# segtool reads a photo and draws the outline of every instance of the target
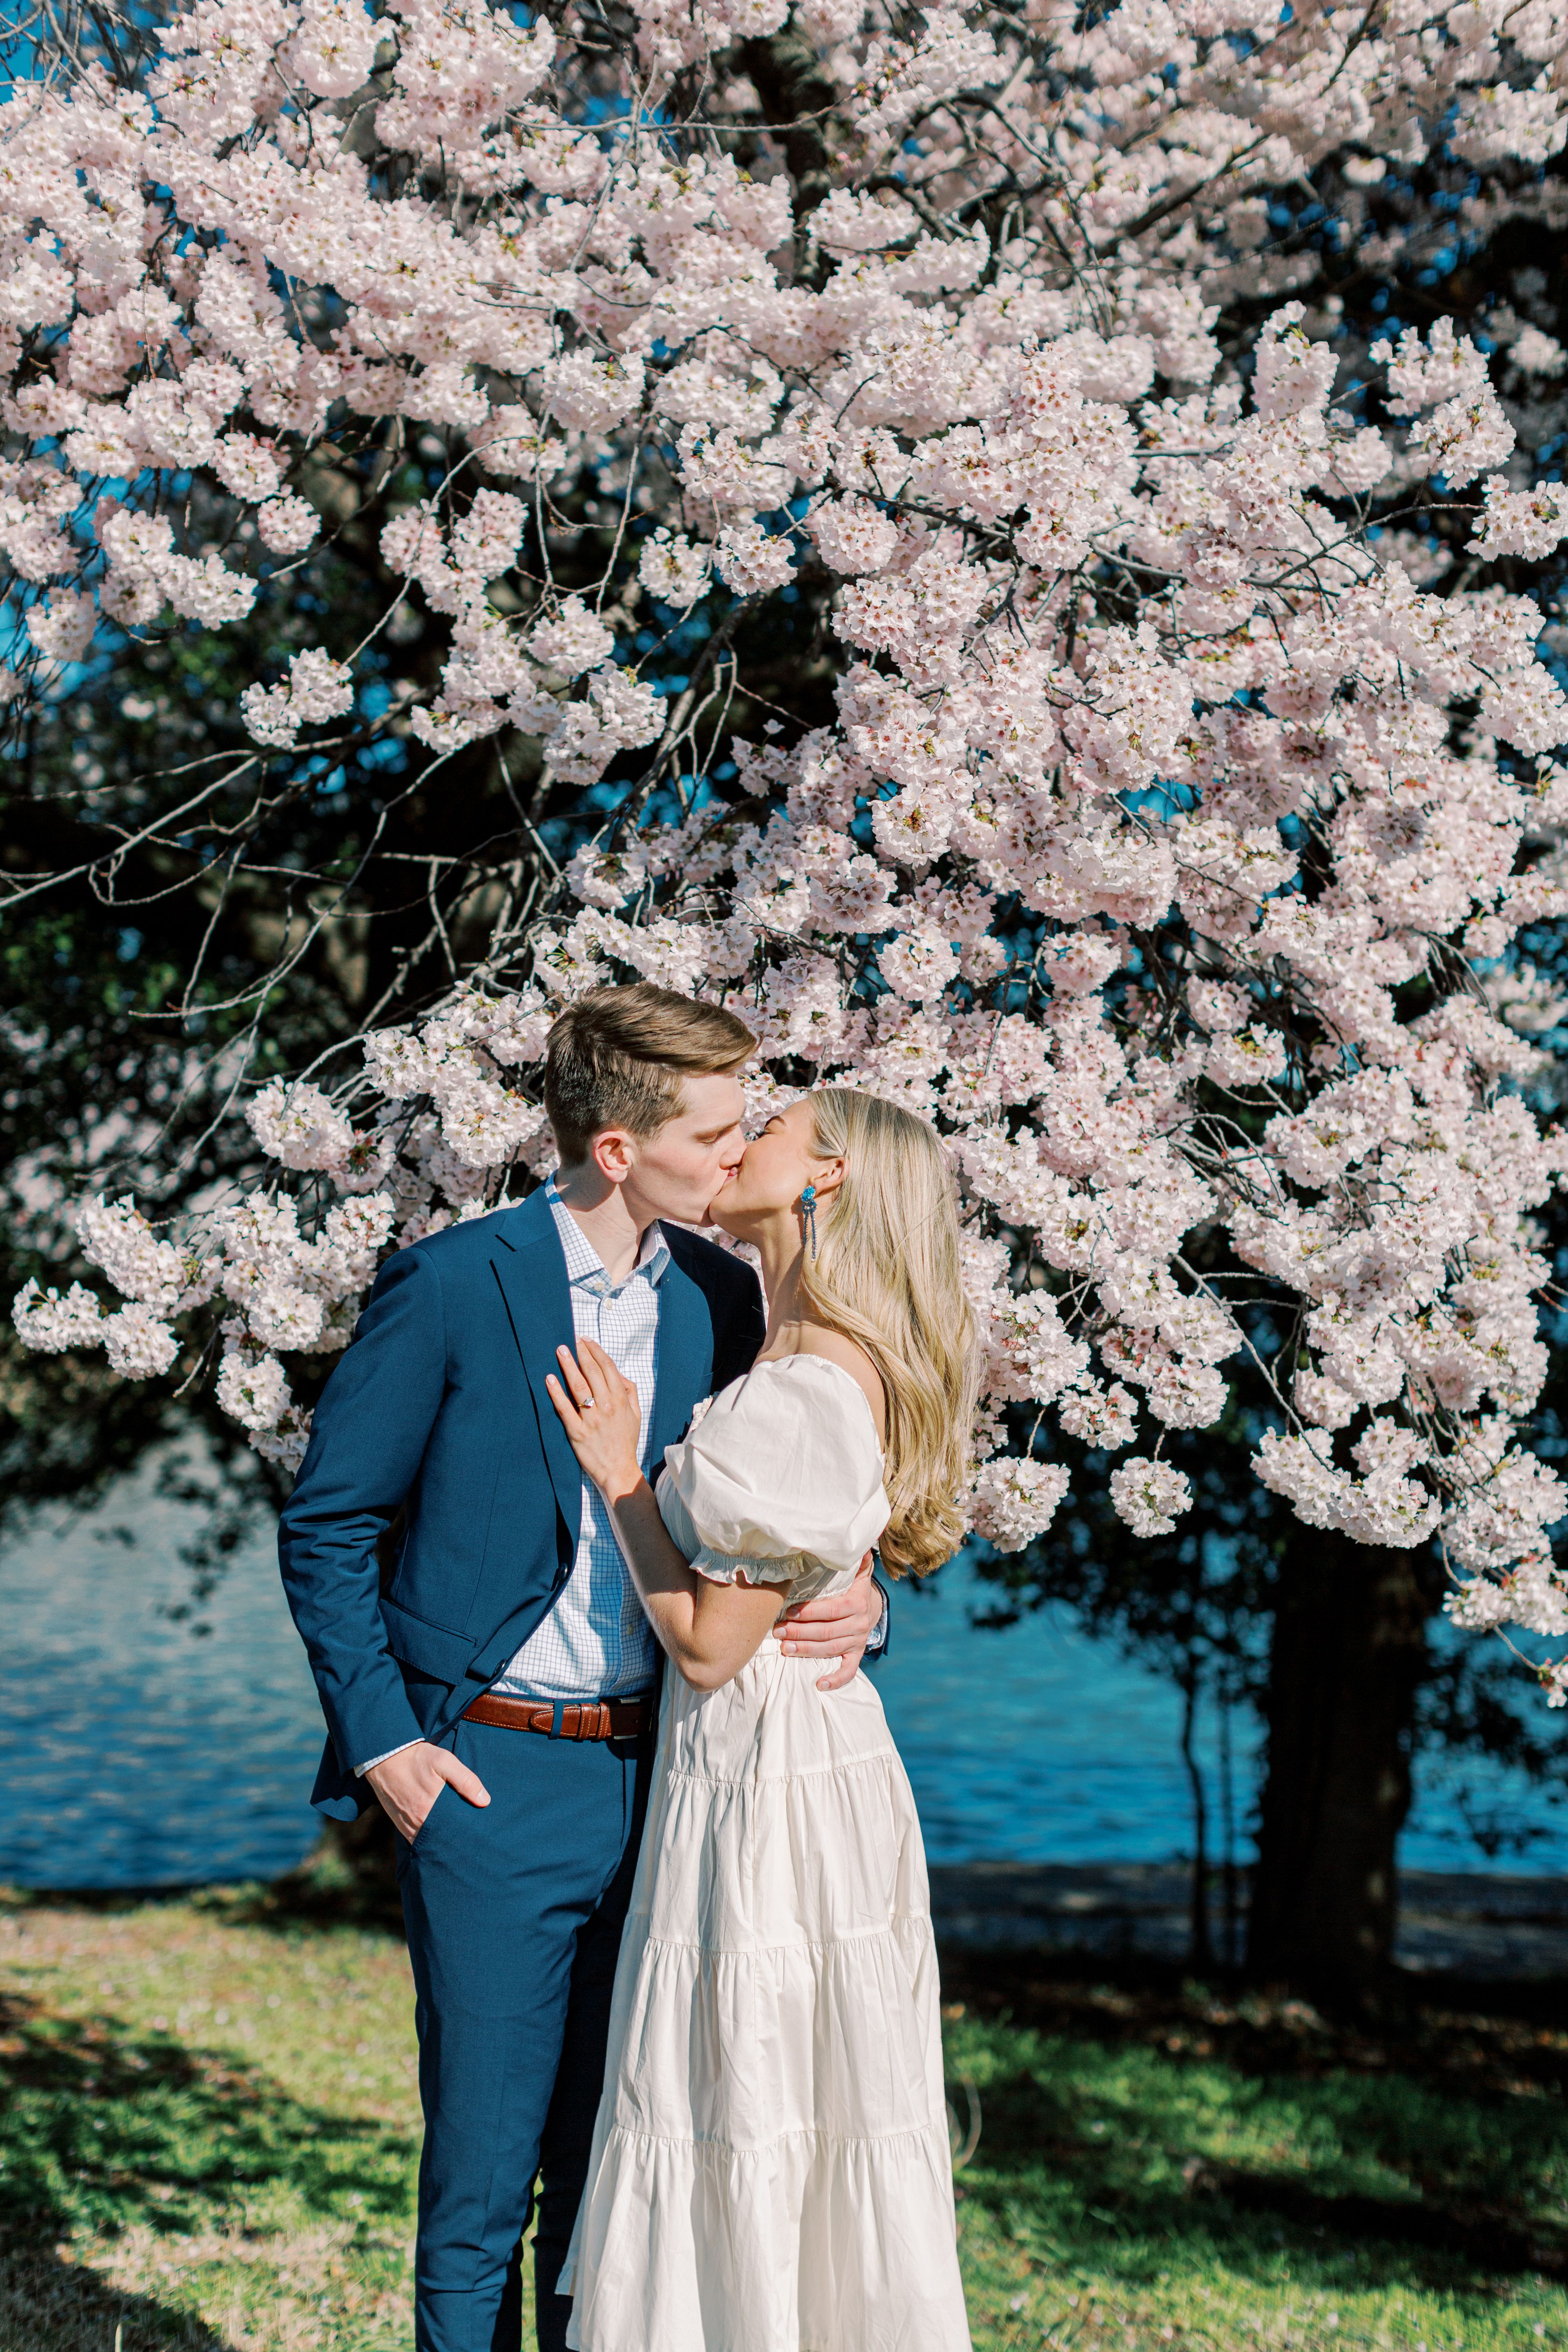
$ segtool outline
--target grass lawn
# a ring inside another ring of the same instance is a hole
[[[1333,2031],[1299,2004],[1237,2001],[1145,1979],[1098,1985],[1027,1962],[953,1957],[946,1973],[949,2080],[955,2110],[979,2138],[960,2176],[960,2233],[977,2352],[1163,2352],[1163,2347],[1409,2347],[1409,2352],[1493,2352],[1568,2343],[1568,2122],[1563,2105],[1568,2043],[1545,1997],[1492,1998],[1484,2012],[1435,1998],[1383,2037]],[[408,1979],[402,1947],[379,1929],[292,1917],[259,1890],[135,1905],[0,1896],[0,2352],[406,2352],[417,2119]]]

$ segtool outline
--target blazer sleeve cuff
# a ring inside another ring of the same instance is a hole
[[[399,1747],[367,1759],[353,1768],[353,1778],[363,1779],[370,1769],[385,1761],[397,1753],[405,1752],[415,1745],[423,1744],[418,1740],[411,1740],[404,1743]]]
[[[374,1692],[341,1695],[336,1702],[324,1694],[334,1750],[345,1773],[355,1774],[368,1765],[422,1739],[425,1735],[411,1707],[396,1667],[387,1659],[386,1687]]]

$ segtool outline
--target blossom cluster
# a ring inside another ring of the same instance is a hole
[[[284,1360],[340,1348],[382,1254],[493,1207],[511,1170],[552,1164],[538,1070],[552,1013],[589,986],[633,973],[732,1003],[759,1034],[752,1110],[825,1079],[872,1089],[935,1121],[952,1147],[987,1368],[967,1504],[977,1534],[1015,1549],[1049,1528],[1067,1475],[1037,1450],[1047,1420],[1112,1455],[1112,1503],[1137,1536],[1168,1534],[1193,1498],[1163,1439],[1219,1420],[1238,1360],[1263,1370],[1278,1412],[1254,1466],[1304,1519],[1374,1546],[1446,1543],[1465,1622],[1568,1632],[1546,1535],[1568,1496],[1516,1441],[1545,1371],[1534,1301],[1546,1275],[1530,1213],[1568,1173],[1568,1150],[1530,1101],[1552,1013],[1507,964],[1520,928],[1568,911],[1554,838],[1568,829],[1568,701],[1538,655],[1539,609],[1495,587],[1438,594],[1403,541],[1367,524],[1378,497],[1422,482],[1470,500],[1479,557],[1542,556],[1568,534],[1568,503],[1521,477],[1498,362],[1445,321],[1373,348],[1385,424],[1335,407],[1336,354],[1300,300],[1278,299],[1240,372],[1214,331],[1268,194],[1330,153],[1412,165],[1438,136],[1472,165],[1541,163],[1564,144],[1563,12],[1547,0],[1283,12],[1261,0],[1121,0],[1079,31],[1071,10],[884,16],[847,0],[635,0],[636,37],[609,102],[602,44],[464,0],[205,0],[164,26],[146,88],[129,92],[95,66],[16,89],[4,109],[1,543],[25,622],[4,690],[18,708],[121,631],[237,621],[316,538],[312,458],[327,432],[392,459],[426,428],[455,457],[440,486],[391,501],[376,530],[390,594],[442,624],[440,674],[402,721],[433,756],[521,742],[545,787],[584,794],[639,767],[643,782],[505,940],[424,1020],[374,1032],[342,1085],[273,1080],[248,1105],[266,1181],[156,1236],[128,1201],[84,1205],[78,1237],[124,1303],[27,1286],[15,1318],[33,1347],[104,1346],[117,1371],[161,1373],[210,1306],[219,1402],[276,1460],[297,1459],[306,1431]],[[734,738],[741,813],[689,774],[669,805],[649,796],[690,753],[684,685],[637,656],[634,612],[713,615],[707,673],[738,610],[820,581],[839,657],[830,720],[758,745]],[[358,653],[307,645],[239,698],[256,755],[283,761],[363,722]],[[805,194],[736,43],[766,44],[786,19],[837,99],[821,185]],[[616,513],[601,577],[563,584],[555,488],[593,478]],[[1267,1365],[1201,1237],[1217,1235],[1291,1335]],[[700,64],[726,137],[677,136],[663,100]],[[1531,328],[1508,364],[1547,379],[1563,354]],[[1257,264],[1251,288],[1288,297],[1289,268]]]

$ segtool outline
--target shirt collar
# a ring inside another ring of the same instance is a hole
[[[562,1201],[552,1176],[545,1183],[546,1196],[563,1250],[569,1283],[586,1288],[602,1297],[614,1296],[618,1286],[611,1283],[601,1258],[579,1223]],[[637,1262],[625,1282],[645,1276],[651,1286],[658,1287],[670,1261],[670,1251],[657,1220],[645,1232]]]

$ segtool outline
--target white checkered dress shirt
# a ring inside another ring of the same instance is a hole
[[[582,1484],[580,1537],[571,1575],[553,1608],[513,1657],[493,1688],[510,1694],[563,1699],[597,1698],[644,1691],[654,1682],[657,1644],[619,1547],[604,1497],[586,1477]],[[635,1269],[615,1286],[582,1228],[563,1203],[552,1180],[545,1192],[565,1256],[575,1339],[593,1338],[637,1388],[641,1408],[638,1454],[646,1449],[656,1382],[660,1285],[671,1260],[658,1223],[648,1227]]]

